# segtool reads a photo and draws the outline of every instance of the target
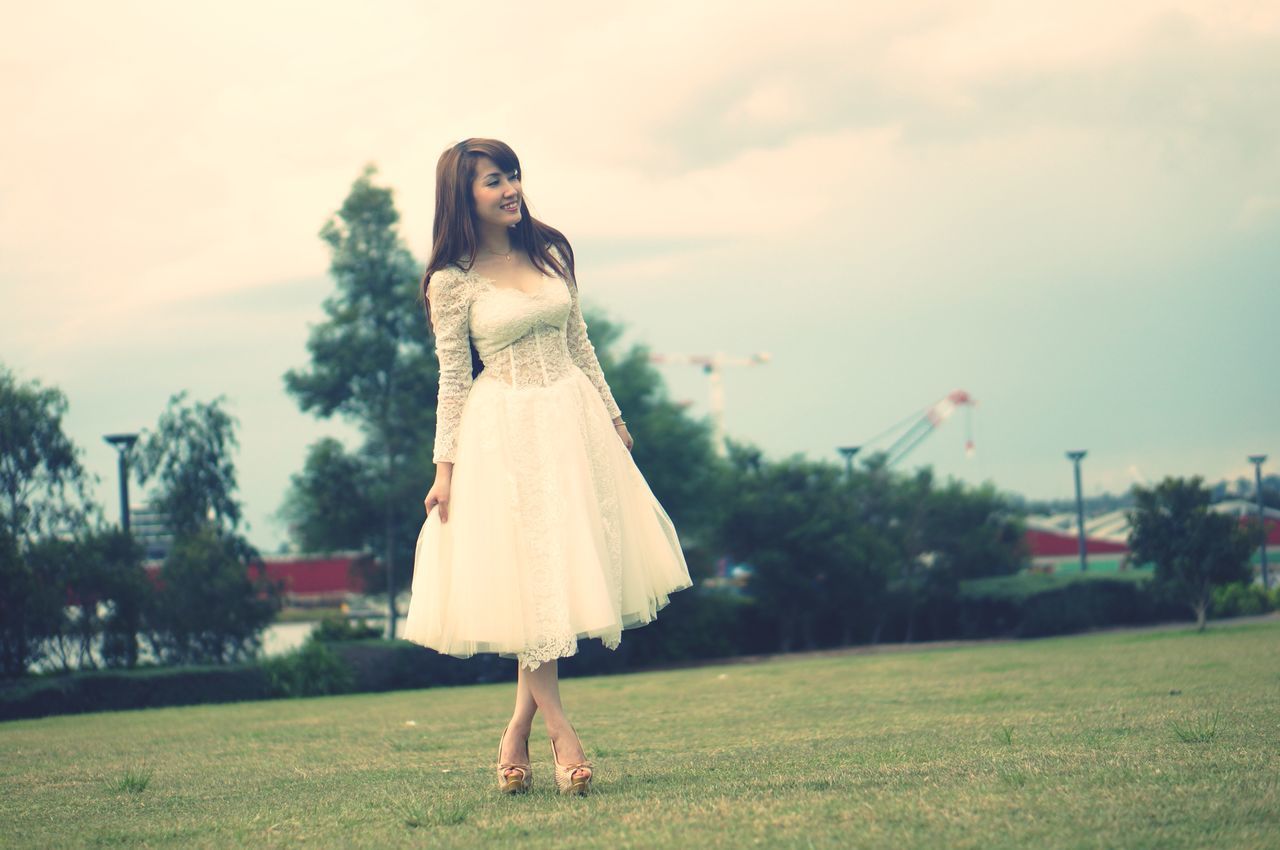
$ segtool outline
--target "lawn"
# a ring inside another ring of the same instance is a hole
[[[531,848],[726,847],[1239,848],[1280,846],[1280,617],[1261,622],[1213,624],[1204,635],[1185,629],[1124,632],[929,650],[809,657],[563,681],[562,694],[598,772],[593,796],[576,800],[555,795],[546,731],[534,724],[534,793],[512,799],[496,793],[492,765],[511,701],[511,684],[57,717],[0,724],[0,847],[154,846],[493,847]]]

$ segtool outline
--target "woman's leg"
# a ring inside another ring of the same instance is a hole
[[[554,742],[560,761],[565,764],[585,761],[585,754],[578,739],[565,714],[561,703],[558,685],[558,667],[556,659],[542,664],[534,671],[520,671],[538,708],[542,710],[547,730]]]
[[[503,751],[501,759],[504,763],[510,762],[523,763],[529,760],[526,743],[532,728],[533,719],[538,707],[530,691],[527,679],[527,672],[517,664],[518,677],[514,710],[503,745]]]

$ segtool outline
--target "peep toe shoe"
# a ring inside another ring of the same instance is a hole
[[[557,758],[554,738],[551,742],[553,755],[555,779],[559,793],[571,795],[584,796],[589,793],[591,785],[593,762],[586,760],[566,765],[562,765]]]
[[[531,788],[532,778],[532,771],[531,764],[527,761],[522,763],[514,762],[502,762],[502,748],[507,729],[504,729],[503,735],[500,741],[498,758],[497,775],[499,790],[503,793],[511,794],[527,792]],[[528,740],[526,736],[526,753],[528,746]]]

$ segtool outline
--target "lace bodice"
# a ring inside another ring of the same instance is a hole
[[[572,368],[579,368],[598,390],[611,418],[621,415],[603,374],[580,309],[577,286],[558,277],[545,274],[534,293],[495,286],[487,277],[450,265],[431,274],[428,291],[440,373],[433,462],[452,461],[462,410],[473,381],[470,347],[473,343],[485,367],[481,377],[515,386],[546,386],[566,376]]]

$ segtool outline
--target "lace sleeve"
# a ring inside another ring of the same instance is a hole
[[[470,301],[465,278],[450,269],[441,269],[433,273],[428,284],[428,293],[435,336],[436,355],[439,366],[439,384],[436,413],[436,430],[433,451],[433,462],[453,462],[458,428],[463,407],[472,384],[472,365],[470,353],[469,322]]]
[[[596,388],[602,398],[611,418],[616,418],[621,415],[604,375],[593,346],[589,338],[586,325],[581,311],[576,281],[570,281],[569,286],[571,298],[571,309],[567,325],[567,341],[570,357]]]

